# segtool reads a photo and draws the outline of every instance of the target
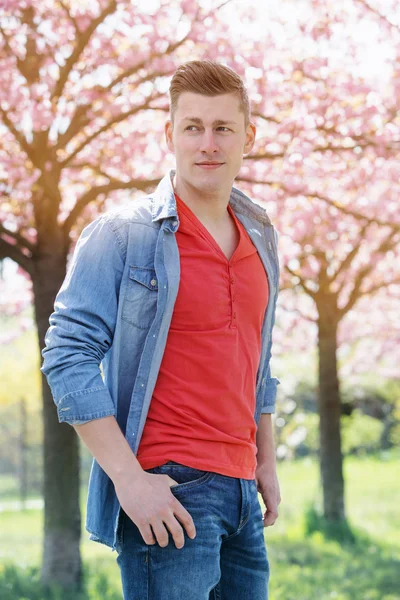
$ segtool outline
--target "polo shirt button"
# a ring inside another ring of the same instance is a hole
[[[157,282],[155,279],[152,279],[150,283],[151,283],[152,286],[155,286]]]

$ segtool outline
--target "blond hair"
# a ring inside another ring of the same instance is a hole
[[[174,122],[174,118],[180,93],[189,92],[201,94],[208,96],[216,96],[221,94],[232,93],[237,95],[240,104],[239,108],[244,114],[246,128],[250,120],[250,105],[248,95],[242,79],[237,73],[230,68],[219,63],[207,59],[203,60],[190,61],[182,64],[178,67],[173,76],[169,87],[171,120]]]

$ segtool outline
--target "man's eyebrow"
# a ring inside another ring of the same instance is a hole
[[[200,118],[187,116],[188,117],[184,117],[181,121],[191,121],[198,124],[202,124],[202,120]],[[218,125],[227,124],[238,124],[234,121],[222,120],[215,120],[213,123],[214,126]]]

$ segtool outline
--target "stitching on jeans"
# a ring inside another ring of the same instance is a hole
[[[217,473],[209,471],[203,475],[198,479],[181,483],[170,488],[171,492],[177,491],[178,493],[181,489],[183,491],[195,488],[195,487],[200,486],[213,480],[217,474]],[[155,469],[162,469],[162,467],[167,466],[175,467],[175,465],[163,465]],[[158,471],[159,474],[163,474],[162,472]]]
[[[215,587],[213,591],[214,591],[214,600],[221,600],[221,597],[219,591],[219,582]]]
[[[150,547],[148,544],[147,547],[146,559],[147,565],[147,593],[146,600],[149,600],[150,596]]]
[[[212,472],[208,472],[208,473],[204,475],[198,479],[191,481],[184,482],[171,487],[170,489],[174,491],[178,491],[187,489],[191,489],[203,484],[207,483],[213,479],[215,478],[216,473]]]
[[[248,521],[250,516],[250,512],[242,524],[235,532],[231,534],[226,538],[222,539],[221,544],[231,539],[240,533]]]

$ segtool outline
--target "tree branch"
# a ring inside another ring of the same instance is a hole
[[[340,319],[353,307],[356,302],[364,293],[359,291],[365,277],[371,273],[374,267],[372,259],[370,259],[369,263],[359,271],[354,279],[354,284],[347,303],[339,312],[339,317]],[[396,232],[392,231],[380,244],[378,248],[372,254],[385,254],[396,246],[399,240],[396,237]],[[338,293],[340,293],[340,289]]]
[[[303,312],[296,308],[287,308],[282,302],[280,305],[280,310],[286,312],[290,314],[293,313],[297,315],[303,320],[305,320],[311,323],[316,324],[316,319],[315,319],[310,316],[303,313]],[[286,288],[289,289],[293,289],[291,288]]]
[[[100,128],[84,140],[78,146],[75,150],[60,163],[61,168],[65,168],[69,163],[72,160],[89,144],[100,135],[105,132],[113,126],[121,122],[142,110],[151,109],[150,102],[165,95],[158,92],[156,95],[148,98],[144,104],[135,107],[130,110],[120,114],[113,118]]]
[[[326,203],[335,208],[343,213],[353,217],[358,220],[363,221],[368,224],[376,224],[382,227],[387,227],[391,228],[393,232],[400,231],[400,224],[381,221],[380,219],[367,217],[367,216],[347,208],[339,204],[333,200],[319,194],[314,193],[312,194],[306,193],[307,197],[315,198],[320,200]]]
[[[382,227],[390,227],[394,233],[400,231],[400,224],[388,222],[375,218],[371,218],[345,207],[333,200],[320,194],[315,193],[311,193],[306,190],[295,192],[288,191],[284,184],[279,181],[274,181],[260,180],[248,177],[237,177],[235,181],[241,181],[252,184],[262,185],[277,186],[290,196],[297,196],[301,195],[310,198],[318,199],[322,201],[341,212],[350,216],[367,224],[376,224]]]
[[[9,118],[6,112],[0,107],[0,115],[2,116],[3,122],[14,137],[18,143],[20,147],[27,155],[34,165],[38,167],[35,160],[32,150],[30,146],[23,135],[16,128],[12,122]]]
[[[200,10],[198,10],[192,23],[192,26],[187,33],[181,40],[169,44],[166,50],[162,52],[154,52],[140,62],[125,70],[121,73],[105,88],[98,87],[99,91],[103,94],[111,91],[114,87],[125,79],[137,73],[152,61],[156,59],[161,58],[172,53],[183,44],[188,38],[198,17]],[[69,126],[65,133],[60,137],[56,149],[64,148],[69,141],[91,121],[87,118],[84,118],[87,112],[88,108],[91,108],[92,104],[85,104],[77,107],[75,114],[72,118]],[[135,81],[135,85],[138,86],[148,81],[154,81],[155,78],[172,74],[173,70],[163,70],[153,71],[142,77],[137,81]]]
[[[294,277],[295,277],[299,280],[299,284],[302,288],[308,295],[312,297],[313,300],[316,300],[316,295],[306,284],[304,280],[299,274],[295,272],[287,265],[285,265],[284,269],[288,272]]]
[[[191,29],[188,32],[182,39],[176,42],[168,44],[168,46],[166,50],[162,52],[156,52],[151,54],[140,62],[125,70],[112,81],[104,90],[111,91],[113,87],[128,77],[136,73],[140,70],[144,68],[152,61],[158,58],[161,58],[172,53],[186,41],[190,35],[193,28],[193,24],[196,22],[199,12],[198,10],[193,21]],[[170,74],[174,71],[172,69],[169,71],[157,71],[150,73],[143,77],[136,83],[139,85],[149,80],[152,80],[160,76],[165,76]]]
[[[342,272],[349,268],[352,262],[360,250],[362,244],[358,243],[358,244],[354,246],[352,250],[349,252],[336,271],[329,279],[331,283],[335,281]],[[367,222],[360,230],[359,240],[361,241],[367,230],[370,226],[370,223]]]
[[[25,57],[22,61],[13,51],[9,43],[10,37],[5,33],[4,29],[0,26],[0,31],[4,39],[4,45],[8,55],[15,60],[15,64],[19,72],[29,84],[31,84],[39,80],[39,70],[44,57],[38,54],[35,37],[37,32],[34,16],[34,11],[32,7],[22,8],[21,12],[22,14],[21,22],[27,25],[29,29],[34,31],[35,35],[34,37],[28,32],[25,42]]]
[[[11,237],[16,241],[16,245],[19,249],[24,248],[28,250],[32,253],[35,251],[35,245],[31,243],[27,240],[18,232],[14,232],[8,229],[0,222],[0,234],[4,234]]]
[[[52,95],[52,99],[59,98],[62,94],[70,73],[89,42],[92,35],[100,24],[104,21],[107,16],[115,12],[117,5],[116,0],[111,0],[97,18],[93,19],[88,27],[81,33],[77,37],[77,42],[78,42],[69,58],[67,60],[65,64],[60,70],[60,74]]]
[[[257,161],[266,159],[269,160],[273,160],[278,158],[282,158],[286,156],[286,150],[282,152],[273,153],[269,152],[261,152],[256,154],[248,155],[244,156],[243,159],[246,160],[252,160]]]
[[[21,266],[29,275],[33,276],[33,270],[32,263],[31,259],[22,253],[22,251],[16,246],[8,242],[0,237],[0,260],[7,258],[11,259]]]
[[[386,16],[381,13],[375,8],[370,5],[366,0],[355,0],[370,12],[377,16],[379,20],[381,20],[387,25],[394,29],[397,33],[400,33],[400,27],[396,24],[390,21]]]
[[[386,288],[390,286],[391,285],[400,285],[400,277],[394,279],[390,281],[380,283],[370,287],[366,290],[361,293],[360,292],[360,297],[370,295],[384,288]]]
[[[274,123],[279,125],[282,122],[275,117],[271,116],[267,116],[263,113],[260,112],[256,110],[253,110],[251,113],[252,117],[257,117],[267,122],[269,122]]]
[[[146,192],[149,188],[153,189],[159,183],[160,179],[148,180],[143,180],[135,179],[125,182],[113,179],[107,184],[106,184],[92,188],[89,190],[79,198],[62,225],[64,237],[67,238],[72,227],[81,213],[88,204],[96,199],[100,195],[109,193],[118,189],[132,189],[141,190]]]
[[[63,9],[74,28],[77,35],[81,34],[80,33],[78,25],[76,21],[72,16],[69,10],[64,1],[65,0],[58,0],[59,3],[62,8]]]
[[[93,105],[89,104],[83,104],[77,106],[74,114],[72,117],[68,127],[64,133],[60,137],[59,135],[57,143],[54,147],[54,151],[57,152],[57,150],[64,149],[68,143],[76,134],[80,132],[90,123],[90,119],[87,116],[87,110]]]

